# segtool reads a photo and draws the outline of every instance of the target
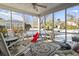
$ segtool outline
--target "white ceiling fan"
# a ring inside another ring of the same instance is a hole
[[[38,7],[45,8],[47,8],[47,6],[41,5],[36,3],[32,3],[33,9],[35,9],[38,13]]]

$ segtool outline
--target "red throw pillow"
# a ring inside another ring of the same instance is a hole
[[[37,31],[33,36],[33,38],[31,42],[35,43],[39,37],[39,33]]]

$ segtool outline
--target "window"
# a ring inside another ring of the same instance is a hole
[[[34,16],[33,17],[33,25],[32,23],[34,29],[35,27],[38,31],[38,17]]]
[[[55,12],[54,15],[54,28],[55,40],[57,41],[64,42],[65,40],[65,10],[60,10],[62,11]]]
[[[10,11],[8,10],[0,9],[0,25],[6,26],[7,29],[10,29],[11,22],[10,15]]]
[[[30,24],[32,28],[33,26],[33,17],[29,15],[25,15],[25,22],[26,24]]]
[[[72,41],[72,37],[78,35],[77,33],[79,32],[79,6],[73,6],[75,7],[68,8],[67,11],[67,39],[68,41]]]
[[[53,23],[52,20],[53,22],[52,18],[52,14],[48,14],[46,17],[46,22],[45,26],[46,24],[45,28],[48,30],[52,30],[52,26],[53,27],[52,25]]]
[[[21,32],[23,29],[24,23],[23,25],[24,17],[23,19],[23,14],[17,12],[13,12],[12,10],[12,29],[16,32]]]
[[[54,27],[52,25],[53,25],[52,14],[48,14],[48,15],[44,16],[41,18],[41,24],[43,27],[42,27],[43,31],[41,31],[42,34],[45,34],[43,35],[44,37],[46,37],[46,41],[48,39],[50,40],[52,36],[52,28]],[[45,35],[45,36],[44,35]]]
[[[42,15],[40,23],[41,29],[44,29],[45,27],[44,28],[45,24],[45,17],[43,16]]]

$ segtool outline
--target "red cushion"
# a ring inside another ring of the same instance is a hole
[[[33,38],[31,42],[35,43],[39,37],[39,33],[37,31],[33,36]]]

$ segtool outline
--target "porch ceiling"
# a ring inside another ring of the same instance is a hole
[[[34,9],[33,8],[32,3],[0,3],[0,8],[4,8],[16,11],[26,13],[32,15],[38,16],[38,15],[42,16],[50,13],[53,12],[66,8],[76,5],[79,5],[76,3],[38,3],[38,4],[47,6],[47,8],[36,7],[38,8],[38,12]]]

